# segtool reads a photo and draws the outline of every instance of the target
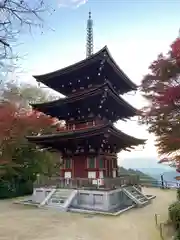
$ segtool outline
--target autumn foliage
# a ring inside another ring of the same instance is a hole
[[[19,106],[10,102],[5,102],[0,104],[0,149],[1,153],[0,160],[0,167],[4,166],[5,172],[6,174],[8,170],[11,170],[11,174],[18,174],[19,170],[23,167],[33,165],[37,167],[35,172],[41,171],[33,161],[41,161],[37,158],[43,153],[34,145],[29,143],[26,138],[27,135],[35,135],[45,133],[51,133],[56,131],[56,128],[54,126],[57,120],[37,111],[27,109],[18,107]],[[35,160],[33,158],[36,158]]]
[[[170,51],[166,55],[160,54],[157,58],[149,67],[150,72],[146,75],[142,81],[141,87],[142,95],[146,98],[147,102],[147,106],[142,109],[140,122],[147,125],[149,132],[155,134],[157,140],[156,144],[158,151],[161,156],[165,155],[167,162],[176,166],[177,171],[180,171],[180,38],[178,38],[170,45]]]

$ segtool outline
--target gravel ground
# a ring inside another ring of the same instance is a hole
[[[152,202],[152,204],[140,209],[133,209],[117,217],[101,216],[91,216],[82,214],[68,213],[61,213],[51,209],[46,210],[34,208],[34,207],[12,204],[12,200],[6,200],[0,201],[0,240],[121,240],[160,240],[159,233],[155,227],[154,213],[160,214],[162,220],[167,219],[167,210],[169,203],[175,200],[176,196],[175,190],[163,190],[152,188],[144,188],[143,191],[147,194],[153,194],[157,196]]]

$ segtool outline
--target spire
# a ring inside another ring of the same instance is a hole
[[[89,17],[87,21],[87,35],[86,50],[86,56],[87,58],[91,56],[93,53],[93,21],[91,17],[91,10],[89,13]]]

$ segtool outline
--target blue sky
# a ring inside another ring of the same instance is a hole
[[[180,24],[180,17],[179,13],[180,5],[180,1],[176,0],[91,0],[87,1],[83,0],[51,0],[53,6],[56,10],[52,15],[45,13],[43,17],[45,24],[42,35],[39,29],[34,30],[32,37],[25,33],[20,39],[21,44],[17,49],[20,54],[27,54],[25,58],[21,61],[22,67],[26,73],[21,78],[26,81],[31,82],[33,74],[40,74],[59,69],[82,59],[85,58],[86,22],[88,15],[88,11],[92,10],[92,17],[94,21],[94,51],[97,51],[105,45],[107,45],[115,60],[123,70],[136,84],[140,84],[143,75],[147,73],[149,64],[153,61],[160,52],[166,52],[171,42],[177,37]],[[121,158],[144,157],[157,157],[153,136],[148,134],[144,127],[139,127],[134,120],[125,124],[120,122],[116,125],[121,129],[130,134],[140,138],[147,138],[148,140],[145,149],[140,148],[130,153],[121,153]],[[135,96],[128,95],[124,97],[137,108],[143,107],[143,100],[139,94]]]

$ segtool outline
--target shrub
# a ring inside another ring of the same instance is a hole
[[[180,188],[178,188],[177,191],[177,200],[180,201]]]
[[[173,203],[169,206],[168,210],[169,214],[169,218],[172,222],[173,226],[174,226],[175,230],[179,232],[180,230],[180,202],[178,201]]]
[[[11,181],[0,181],[0,199],[11,198],[27,195],[28,195],[32,194],[33,190],[33,183],[30,181],[17,181],[19,182]]]
[[[173,239],[174,240],[180,240],[180,232],[178,231],[177,231]]]

